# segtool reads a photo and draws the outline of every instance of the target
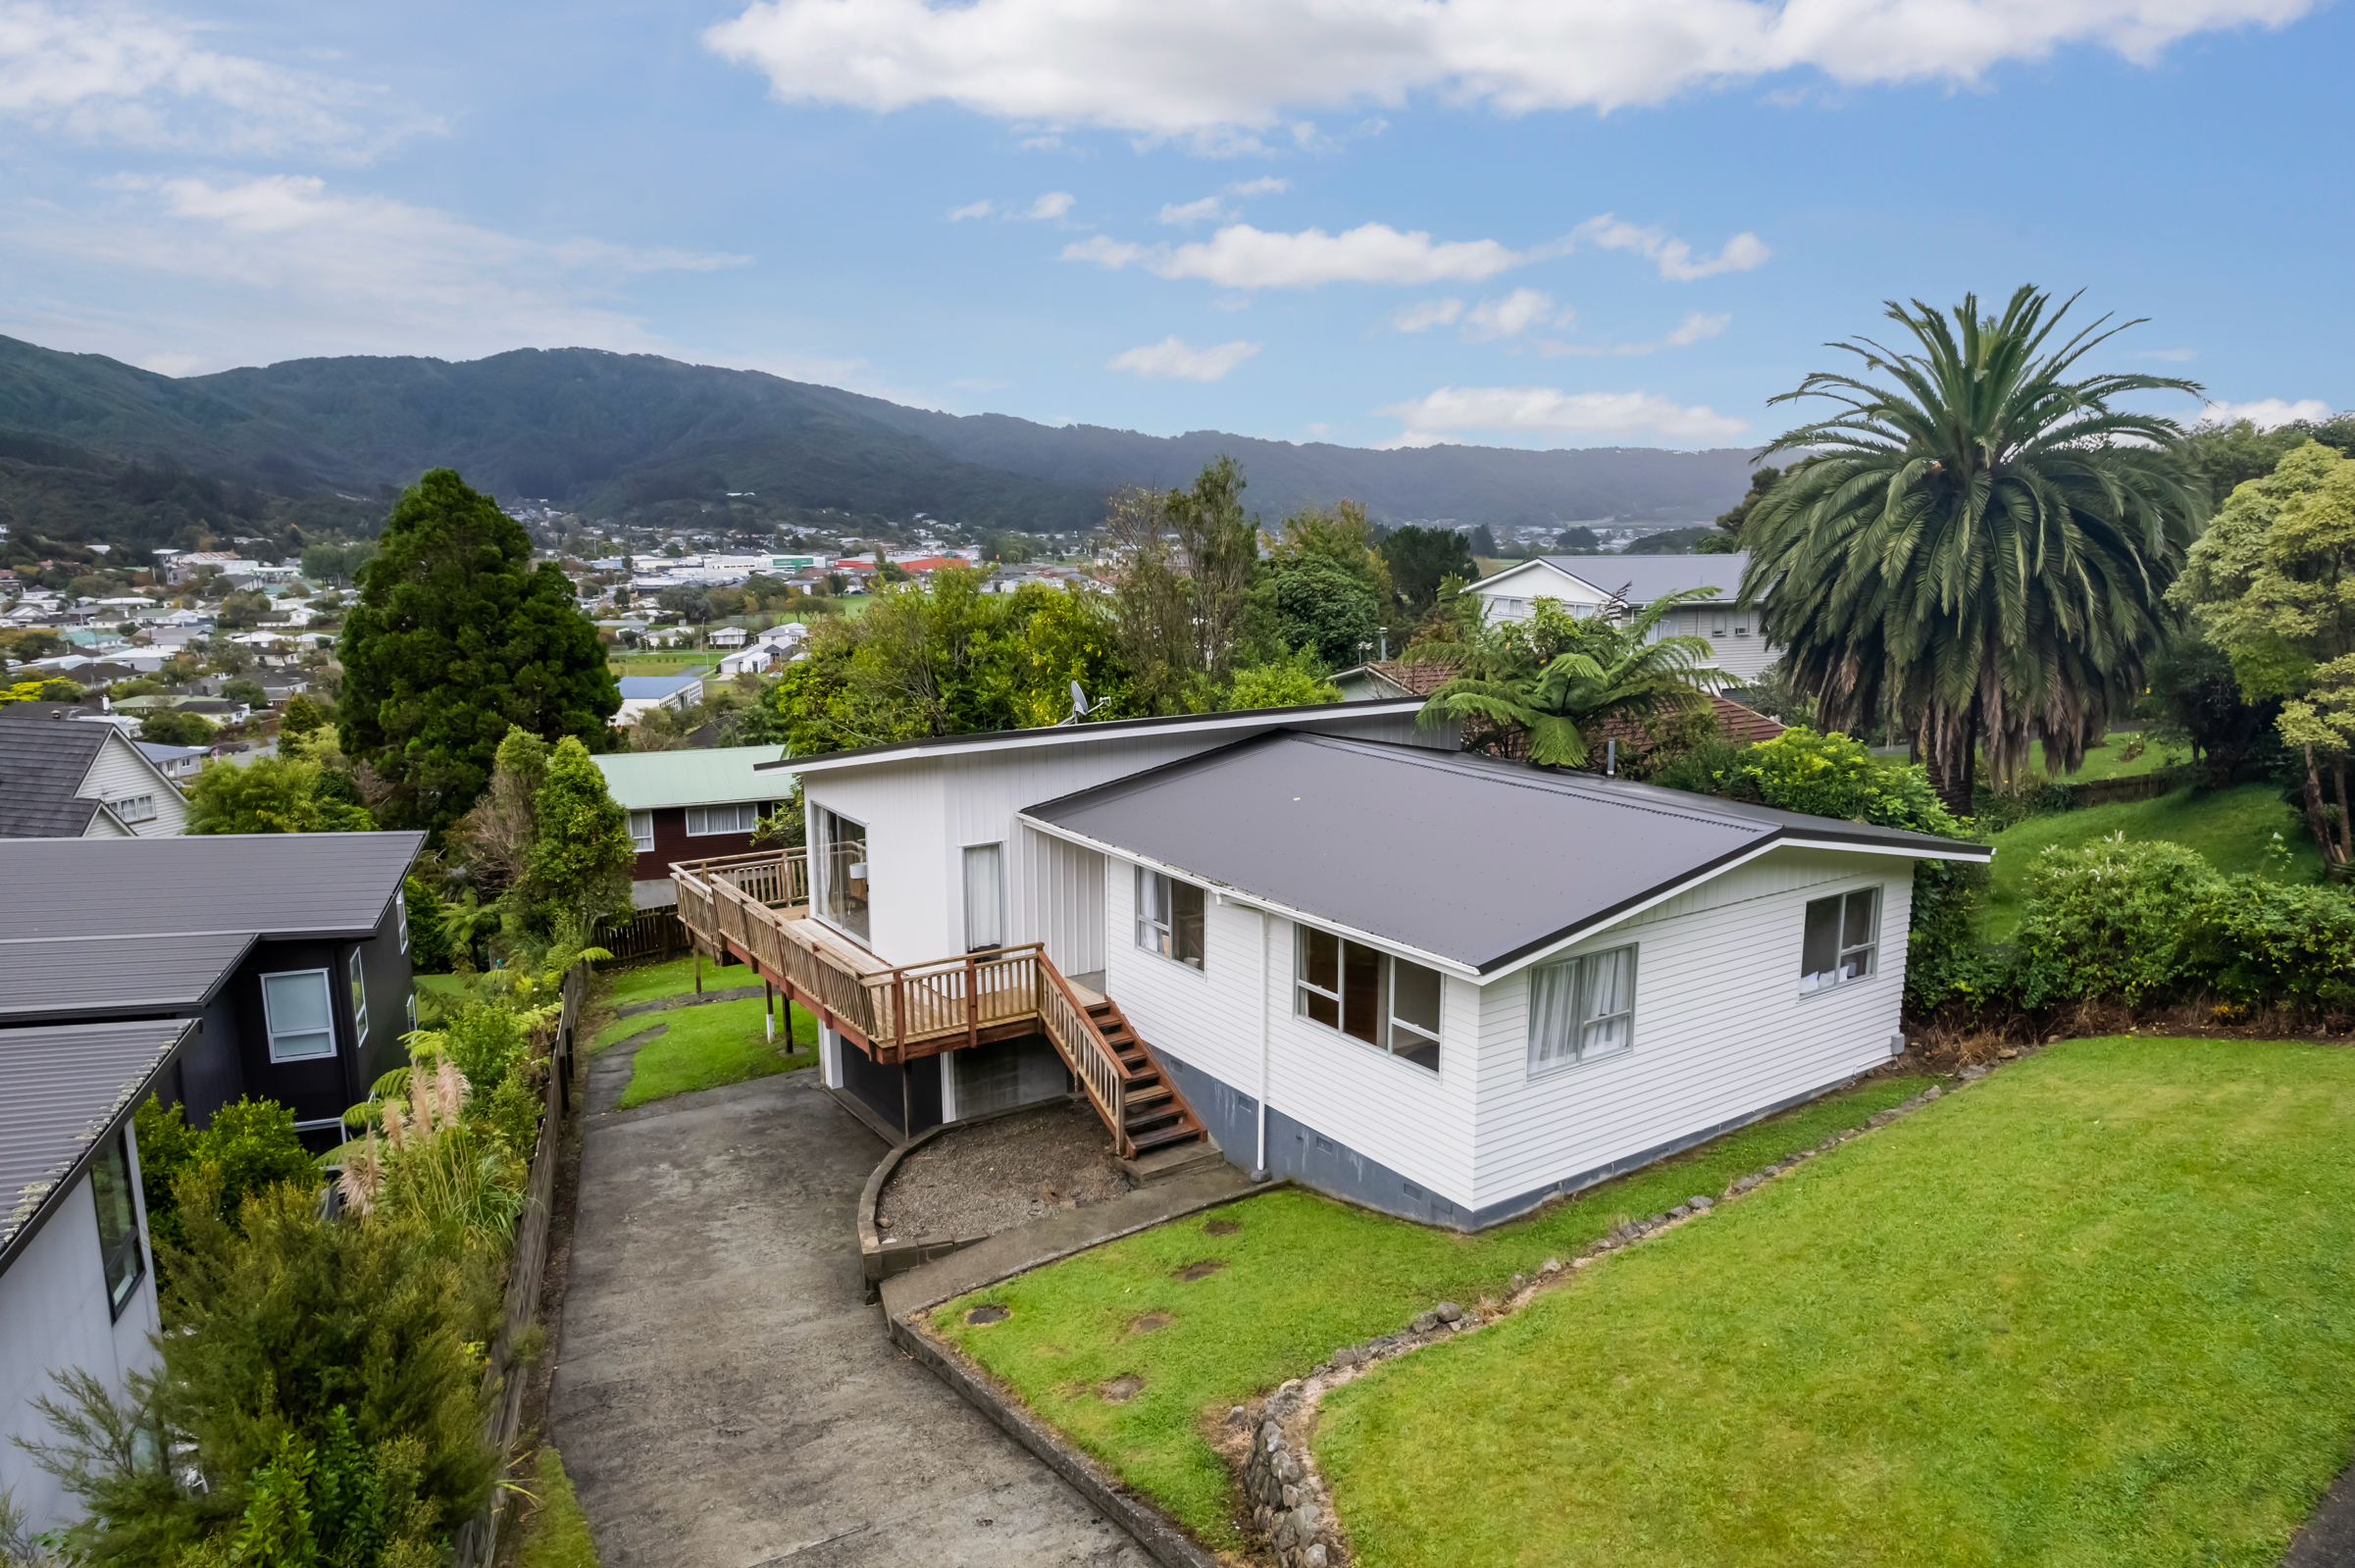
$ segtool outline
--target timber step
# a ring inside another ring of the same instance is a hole
[[[1165,1163],[1185,1145],[1198,1143],[1206,1151],[1214,1148],[1202,1123],[1116,1004],[1107,998],[1087,1008],[1092,1026],[1130,1074],[1123,1097],[1123,1127],[1118,1130],[1131,1150],[1131,1159],[1157,1152],[1156,1165]]]

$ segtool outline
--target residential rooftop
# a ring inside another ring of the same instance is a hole
[[[782,746],[771,744],[640,753],[606,753],[593,755],[615,802],[630,810],[707,805],[770,799],[791,788],[791,774],[761,774],[755,770],[782,757]]]
[[[169,1062],[198,1027],[194,1021],[170,1019],[0,1030],[0,1268],[4,1268],[32,1234],[41,1218],[74,1188],[106,1134],[128,1109],[152,1089]]]
[[[121,937],[239,932],[271,938],[309,936],[354,940],[372,935],[426,839],[421,832],[371,833],[207,835],[123,839],[51,838],[0,841],[0,884],[11,895],[0,900],[0,943],[46,937],[109,935]],[[6,992],[5,958],[0,958],[0,993]]]

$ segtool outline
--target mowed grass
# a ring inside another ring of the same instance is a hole
[[[2355,1428],[2355,1051],[2296,1044],[2115,1038],[2074,1041],[2033,1057],[1661,1239],[1606,1260],[1506,1324],[1379,1369],[1326,1399],[1315,1447],[1360,1565],[2272,1565],[2347,1457]]]
[[[1659,1213],[1694,1194],[1716,1195],[1735,1178],[1816,1143],[1928,1087],[1926,1078],[1889,1078],[1817,1100],[1595,1189],[1524,1221],[1469,1238],[1375,1214],[1298,1189],[1282,1189],[1123,1239],[935,1309],[931,1324],[1020,1393],[1033,1409],[1216,1547],[1240,1545],[1225,1465],[1199,1430],[1202,1419],[1307,1371],[1337,1348],[1397,1330],[1443,1298],[1467,1303],[1502,1292],[1511,1277],[1589,1244],[1620,1219]],[[1099,1386],[1131,1374],[1145,1380],[1143,1392],[1119,1405],[1097,1396]],[[963,1323],[965,1312],[986,1300],[1011,1307],[1006,1321],[978,1327]],[[1204,1259],[1224,1266],[1203,1280],[1180,1282],[1175,1273]],[[1130,1325],[1148,1311],[1171,1315],[1165,1327],[1138,1333]],[[1223,1236],[1208,1227],[1239,1225]]]
[[[1981,930],[1987,941],[2010,940],[2022,916],[2025,875],[2034,858],[2048,846],[2074,848],[2123,831],[2129,841],[2170,840],[2203,853],[2220,873],[2263,870],[2265,855],[2277,831],[2292,856],[2288,877],[2299,882],[2319,881],[2323,873],[2320,855],[2300,814],[2269,784],[2248,784],[2206,793],[2189,787],[2151,800],[2105,804],[2026,820],[1991,837],[1996,850]]]
[[[664,1033],[637,1049],[631,1079],[618,1102],[622,1108],[806,1067],[815,1063],[816,1020],[806,1009],[794,1008],[794,1035],[789,1053],[781,1020],[778,1040],[770,1041],[764,1028],[762,999],[750,998],[730,1002],[707,1003],[618,1020],[599,1033],[597,1043],[601,1046],[652,1027],[663,1027]]]
[[[695,986],[695,957],[691,956],[655,964],[600,972],[606,1004],[616,1007],[693,991]],[[718,979],[731,973],[757,981],[748,969],[722,970],[706,959],[703,963],[705,988],[732,988],[743,981]]]
[[[2178,763],[2188,759],[2184,750],[2170,751],[2159,744],[2146,741],[2139,733],[2124,732],[2107,734],[2103,744],[2087,749],[2078,772],[2054,774],[2060,782],[2073,784],[2143,775],[2158,771],[2172,760]],[[2033,763],[2037,770],[2047,768],[2045,743],[2040,739],[2033,742]]]

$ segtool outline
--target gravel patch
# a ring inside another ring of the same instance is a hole
[[[901,1161],[878,1198],[878,1227],[885,1237],[977,1236],[991,1234],[1042,1217],[1055,1209],[1091,1206],[1131,1190],[1126,1174],[1118,1165],[1110,1134],[1086,1104],[1065,1101],[941,1134]]]

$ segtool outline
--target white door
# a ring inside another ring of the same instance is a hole
[[[1003,944],[1002,928],[1003,895],[1002,875],[1002,844],[991,843],[966,846],[963,852],[963,894],[967,951],[997,948]]]

